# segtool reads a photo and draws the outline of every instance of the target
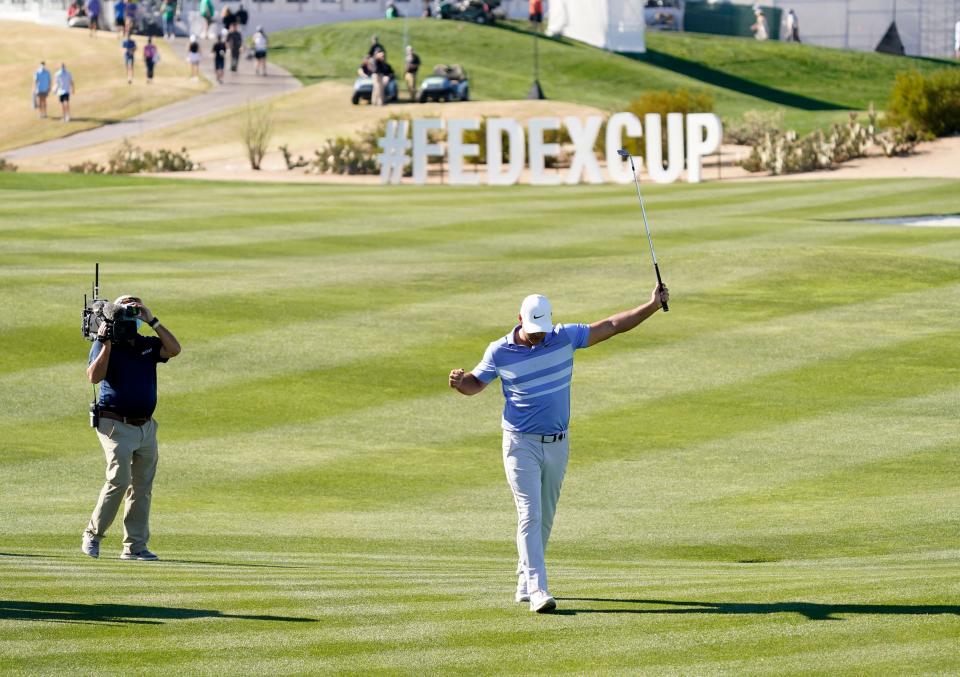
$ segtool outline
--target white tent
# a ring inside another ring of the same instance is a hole
[[[551,35],[559,35],[584,42],[610,51],[627,52],[645,52],[645,39],[644,0],[551,0],[549,4],[549,16],[547,33]]]

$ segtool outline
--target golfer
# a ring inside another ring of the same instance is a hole
[[[518,514],[517,544],[519,556],[516,602],[529,602],[531,611],[543,613],[556,609],[556,600],[548,593],[545,553],[568,460],[569,442],[570,389],[574,352],[635,328],[670,300],[666,286],[657,286],[648,303],[590,324],[553,324],[551,303],[543,295],[530,295],[523,300],[518,318],[520,322],[507,335],[489,344],[480,362],[470,373],[456,368],[449,374],[449,385],[464,395],[478,395],[495,377],[500,376],[505,402],[503,417],[503,458],[507,479],[513,494]]]

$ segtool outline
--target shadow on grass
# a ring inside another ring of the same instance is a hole
[[[310,618],[263,615],[229,614],[215,610],[111,604],[74,604],[0,600],[0,620],[43,621],[70,623],[105,624],[136,624],[157,625],[169,620],[184,620],[204,618],[219,618],[279,622],[317,622]]]
[[[185,564],[191,564],[209,566],[244,568],[265,568],[288,569],[306,569],[310,567],[299,565],[265,564],[236,562],[236,563],[231,562],[200,560],[176,559],[163,558],[162,562],[166,563]]]
[[[809,111],[846,110],[849,106],[820,100],[766,86],[704,65],[700,63],[649,49],[643,54],[622,53],[623,56],[669,70],[706,83],[781,105]]]
[[[589,608],[557,609],[557,615],[575,615],[581,613],[663,615],[696,614],[713,615],[766,615],[786,613],[795,613],[803,615],[809,620],[844,620],[834,614],[885,615],[960,615],[960,605],[824,604],[801,602],[754,603],[736,603],[680,601],[645,599],[583,598],[570,597],[561,599],[568,602],[594,602],[616,604],[632,604],[664,606],[673,608]]]

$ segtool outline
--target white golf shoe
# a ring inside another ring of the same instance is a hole
[[[538,613],[548,613],[554,611],[557,606],[556,601],[546,590],[537,590],[530,593],[530,611]]]
[[[519,573],[518,577],[518,581],[515,596],[515,602],[519,603],[530,602],[530,596],[527,591],[527,584],[525,575]]]
[[[92,535],[84,532],[82,541],[81,550],[83,553],[93,558],[99,558],[99,542],[94,539]]]

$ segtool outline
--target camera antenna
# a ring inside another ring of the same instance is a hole
[[[95,278],[93,292],[93,299],[95,300],[99,298],[99,263],[95,263]]]

